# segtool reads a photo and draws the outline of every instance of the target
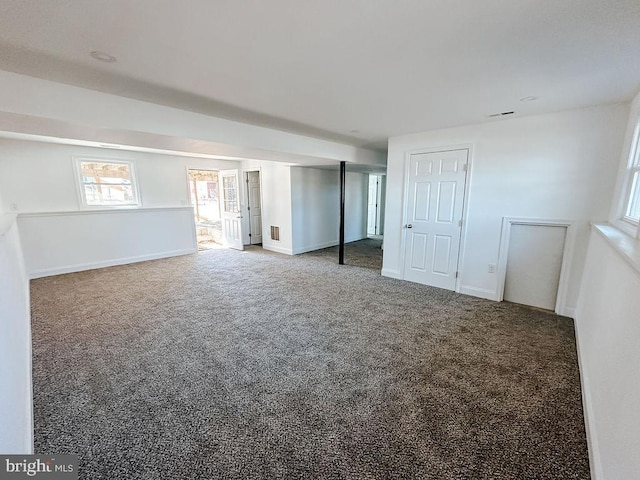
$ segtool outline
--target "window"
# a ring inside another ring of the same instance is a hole
[[[76,159],[82,204],[86,207],[127,207],[139,205],[132,162],[114,161],[106,161],[95,159],[80,158]]]
[[[626,199],[626,207],[624,211],[623,219],[637,224],[640,223],[640,149],[639,145],[640,137],[640,121],[635,129],[629,161],[627,177],[628,187]]]

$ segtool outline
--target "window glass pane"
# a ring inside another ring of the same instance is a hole
[[[86,205],[93,206],[98,206],[102,205],[106,206],[133,205],[138,203],[132,183],[131,172],[131,168],[129,164],[123,163],[95,162],[81,161],[79,164],[81,177],[85,196]]]
[[[636,221],[640,221],[640,171],[636,170],[633,176],[633,180],[626,212],[626,218],[631,219]]]
[[[229,177],[225,176],[223,179],[223,207],[225,212],[234,213],[238,213],[238,205],[237,194],[235,186],[235,177]]]

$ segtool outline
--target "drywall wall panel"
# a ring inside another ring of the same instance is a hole
[[[262,230],[263,248],[268,250],[291,255],[293,251],[291,198],[291,177],[290,166],[282,163],[266,161],[249,161],[241,163],[243,171],[252,170],[259,170],[261,179],[262,213]],[[248,216],[243,213],[243,229],[244,243],[249,245],[248,228]],[[247,199],[246,188],[241,188],[241,203],[242,211],[246,213]],[[270,226],[279,226],[280,236],[279,240],[271,239]]]
[[[345,178],[345,242],[351,242],[367,238],[368,192],[368,174],[347,171]]]
[[[567,226],[532,225],[514,224],[511,228],[509,240],[504,291],[504,300],[521,304],[542,308],[553,311],[556,307],[561,270],[567,232]]]
[[[385,216],[386,194],[386,189],[387,179],[386,175],[381,175],[380,180],[380,202],[379,207],[380,211],[379,216],[379,234],[384,235]]]
[[[28,280],[23,263],[18,229],[14,215],[4,214],[0,211],[0,332],[0,408],[0,452],[7,454],[28,454],[33,452],[32,388],[31,383],[31,342],[29,292]]]
[[[311,251],[336,245],[338,241],[340,188],[339,181],[339,172],[335,170],[326,170],[310,168],[291,167],[292,209],[292,223],[294,250],[295,254]]]
[[[434,150],[468,146],[471,150],[471,166],[468,174],[469,194],[466,200],[463,245],[460,263],[462,292],[496,299],[497,275],[489,272],[488,265],[498,263],[502,217],[559,218],[576,221],[576,241],[569,279],[566,314],[571,315],[577,300],[586,249],[590,220],[607,218],[628,114],[629,104],[622,104],[567,111],[552,114],[509,119],[391,138],[389,142],[385,218],[384,275],[402,277],[405,163],[408,152],[430,149]]]
[[[640,378],[637,373],[640,362],[640,351],[638,344],[640,333],[640,271],[632,267],[595,229],[591,234],[582,284],[576,315],[576,327],[582,379],[594,480],[614,479],[619,480],[637,479],[640,468],[640,411],[637,401],[640,397]],[[640,243],[636,242],[636,251],[640,251]]]
[[[76,212],[66,212],[35,214],[20,214],[18,220],[26,268],[30,278],[34,278],[178,255],[197,252],[192,207],[175,207],[152,209],[125,209]]]
[[[337,245],[339,241],[340,195],[340,182],[339,171],[313,168],[291,167],[292,221],[294,253],[301,253]],[[353,172],[346,172],[345,179],[345,242],[357,241],[366,237],[368,174]]]

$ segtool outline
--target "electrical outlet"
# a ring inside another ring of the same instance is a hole
[[[488,267],[488,273],[490,273],[492,274],[496,272],[496,265],[494,264],[489,264]]]

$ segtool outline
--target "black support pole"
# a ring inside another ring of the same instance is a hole
[[[345,222],[345,195],[346,173],[346,162],[341,160],[340,165],[340,219],[339,242],[339,264],[344,266],[344,244]]]

